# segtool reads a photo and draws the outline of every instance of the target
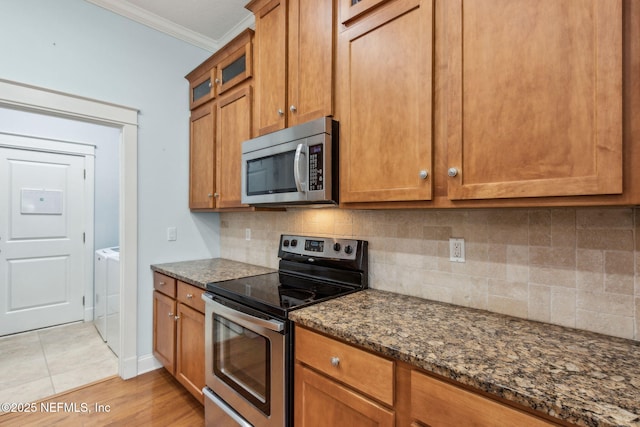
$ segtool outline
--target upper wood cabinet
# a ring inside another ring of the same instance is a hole
[[[359,20],[351,22],[339,35],[338,56],[340,82],[338,91],[339,103],[337,117],[341,124],[340,157],[341,185],[341,202],[418,201],[431,199],[432,185],[432,114],[433,0],[398,0],[385,3]],[[378,6],[380,1],[361,2]]]
[[[249,28],[208,59],[186,77],[191,83],[192,105],[199,105],[191,111],[190,142],[190,171],[189,206],[191,210],[250,209],[247,205],[241,204],[241,144],[252,137],[252,99],[251,95],[253,79],[253,32]],[[209,80],[213,81],[211,90],[205,103],[198,99],[193,103],[194,88]]]
[[[640,2],[620,0],[535,0],[524,2],[515,0],[342,0],[339,7],[337,119],[341,124],[341,206],[346,208],[564,206],[640,204],[640,78]]]
[[[446,16],[447,88],[446,94],[448,193],[450,199],[486,199],[528,197],[615,194],[623,191],[622,178],[622,2],[613,0],[516,1],[512,0],[472,1],[451,0],[444,3]]]
[[[335,25],[333,0],[326,1],[278,0],[253,0],[245,7],[254,13],[256,19],[255,80],[255,135],[261,135],[321,117],[333,114],[333,80],[334,52],[333,52]]]

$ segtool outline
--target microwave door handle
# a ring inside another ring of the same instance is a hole
[[[301,181],[300,170],[299,168],[300,164],[301,157],[304,156],[303,149],[305,145],[304,143],[297,144],[294,160],[294,177],[296,188],[298,192],[306,192],[306,182]]]

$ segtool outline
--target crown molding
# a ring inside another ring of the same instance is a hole
[[[156,30],[213,53],[220,49],[221,47],[246,28],[254,25],[254,17],[251,15],[237,25],[218,40],[213,39],[205,36],[134,5],[130,3],[117,0],[85,0],[88,2]]]

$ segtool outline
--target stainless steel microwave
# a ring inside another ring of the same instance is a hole
[[[318,204],[334,205],[338,203],[338,153],[339,127],[338,122],[329,117],[325,117],[268,134],[243,142],[242,147],[242,165],[241,169],[242,203],[252,205],[276,206]]]

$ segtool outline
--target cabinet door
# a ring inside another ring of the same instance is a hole
[[[260,135],[282,129],[286,126],[286,44],[287,0],[272,0],[258,10],[254,11],[256,20],[256,35],[255,39],[256,47],[254,54],[256,71],[256,95],[255,104],[256,134]]]
[[[381,6],[377,13],[368,16],[339,35],[339,44],[341,88],[335,93],[340,97],[341,147],[341,202],[410,201],[431,199],[432,122],[433,0],[397,0]]]
[[[175,319],[176,313],[176,301],[157,291],[154,291],[153,296],[154,300],[153,317],[153,354],[171,374],[175,374],[175,363],[176,323]]]
[[[245,87],[218,101],[218,108],[217,117],[218,121],[217,130],[217,159],[216,170],[218,187],[216,204],[218,208],[248,207],[241,204],[241,168],[242,142],[251,138],[251,87]]]
[[[394,426],[395,422],[394,412],[327,378],[300,364],[295,365],[295,398],[294,407],[295,425],[299,427],[349,426],[353,427]]]
[[[288,67],[288,127],[333,114],[333,107],[334,21],[334,0],[310,1],[293,0],[289,2]]]
[[[215,163],[215,103],[211,102],[204,105],[192,111],[191,115],[190,136],[190,173],[189,206],[192,209],[210,209],[215,207],[215,200],[214,196],[215,188],[215,175],[214,171]]]
[[[416,425],[441,426],[458,426],[467,425],[493,427],[523,426],[532,427],[547,427],[557,425],[548,421],[509,407],[466,390],[457,387],[415,371],[411,371],[411,417],[420,423]]]
[[[202,390],[205,385],[204,322],[204,314],[193,309],[184,304],[178,303],[178,308],[176,354],[176,368],[175,375],[179,382],[197,398],[200,402],[204,404],[204,398]]]
[[[517,0],[452,0],[444,2],[447,32],[446,51],[448,55],[447,120],[448,168],[456,168],[457,174],[450,170],[448,193],[450,199],[472,199],[613,194],[622,192],[622,8],[620,0],[529,0],[524,2]]]
[[[190,109],[193,109],[207,102],[215,97],[214,77],[216,74],[216,70],[214,67],[213,69],[190,83]]]

